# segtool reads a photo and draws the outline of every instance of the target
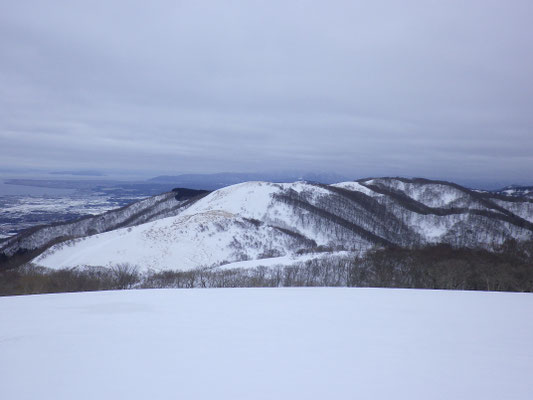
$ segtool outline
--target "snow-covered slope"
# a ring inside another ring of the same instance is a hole
[[[248,182],[220,189],[204,197],[173,209],[173,216],[56,245],[33,261],[37,264],[52,268],[83,266],[109,266],[126,263],[145,269],[163,270],[172,269],[185,270],[198,267],[214,267],[227,263],[271,257],[289,256],[319,248],[332,251],[363,251],[374,246],[412,246],[428,243],[448,243],[459,246],[488,246],[501,243],[510,238],[525,240],[533,237],[532,202],[502,197],[492,198],[453,184],[423,180],[382,178],[347,182],[329,186],[301,182],[280,184],[264,182]]]
[[[297,248],[303,240],[284,233],[273,227],[251,221],[225,211],[211,210],[200,213],[162,219],[148,224],[118,230],[53,247],[36,260],[36,264],[57,268],[85,265],[110,267],[122,263],[127,263],[146,269],[158,270],[163,269],[188,270],[201,266],[213,266],[230,261],[268,257],[285,253],[287,248]]]
[[[34,400],[97,399],[248,399],[380,399],[528,400],[532,398],[533,333],[533,294],[520,294],[418,290],[313,288],[309,289],[252,289],[146,290],[6,297],[0,299],[0,383],[2,399]]]
[[[82,218],[74,221],[41,226],[29,229],[0,243],[0,265],[3,258],[12,258],[18,256],[24,259],[28,255],[41,252],[51,245],[55,243],[108,231],[124,227],[133,226],[177,214],[192,203],[195,196],[199,197],[203,196],[203,191],[195,191],[187,189],[176,190],[136,202],[130,205],[95,216]]]

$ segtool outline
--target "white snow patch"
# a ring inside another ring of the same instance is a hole
[[[373,197],[382,196],[381,194],[377,193],[370,189],[364,186],[357,182],[351,182],[347,181],[349,182],[341,182],[336,184],[330,185],[332,186],[342,188],[348,190],[361,192],[362,193]],[[370,183],[370,180],[369,182],[366,183]]]
[[[182,215],[189,215],[201,212],[216,210],[222,210],[234,214],[238,214],[243,217],[261,220],[272,201],[272,195],[280,191],[280,185],[267,182],[247,182],[227,187],[213,192],[200,201],[194,204],[182,213]]]
[[[427,215],[411,213],[405,216],[405,222],[426,241],[430,243],[436,243],[450,230],[452,226],[460,221],[465,217],[461,215],[449,215],[447,216]]]
[[[252,260],[243,261],[225,264],[217,268],[217,270],[240,269],[238,268],[247,269],[262,267],[277,267],[288,266],[316,259],[332,257],[350,257],[348,256],[356,257],[359,253],[344,251],[339,251],[337,252],[313,253],[303,254],[301,255],[291,254],[279,257],[275,257]]]

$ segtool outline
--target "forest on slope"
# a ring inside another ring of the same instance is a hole
[[[485,249],[455,248],[449,245],[433,245],[412,249],[396,247],[372,250],[359,257],[343,257],[333,256],[313,259],[287,266],[260,266],[248,269],[238,268],[200,268],[186,271],[174,270],[155,272],[142,272],[127,263],[110,268],[63,269],[55,270],[33,266],[27,266],[0,272],[0,295],[8,295],[145,288],[217,288],[240,287],[304,287],[308,286],[379,287],[526,292],[533,292],[533,241],[524,242],[508,241],[501,246],[490,250]]]

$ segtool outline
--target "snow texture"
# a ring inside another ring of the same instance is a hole
[[[251,269],[259,267],[282,267],[289,266],[313,260],[329,258],[357,258],[360,254],[354,252],[342,251],[336,252],[313,253],[298,255],[292,254],[279,257],[274,257],[236,262],[225,264],[219,267],[218,270],[245,269]]]
[[[188,270],[203,266],[213,266],[227,261],[233,261],[245,258],[258,258],[269,249],[279,253],[284,252],[287,247],[296,246],[295,240],[289,236],[279,236],[274,228],[264,225],[256,226],[247,220],[225,211],[209,210],[201,213],[180,215],[131,228],[125,228],[102,234],[89,237],[70,246],[57,245],[36,260],[37,264],[53,268],[60,268],[85,265],[110,267],[123,263],[129,263],[145,270],[159,270],[163,269]]]
[[[353,191],[357,191],[370,196],[380,196],[380,195],[371,190],[357,182],[342,182],[335,184],[331,185],[331,186],[345,189]]]
[[[0,355],[0,386],[3,399],[33,400],[92,399],[367,399],[496,399],[533,399],[533,342],[530,335],[533,330],[533,295],[524,294],[383,289],[347,289],[313,288],[309,289],[242,289],[148,290],[24,296],[0,298]]]

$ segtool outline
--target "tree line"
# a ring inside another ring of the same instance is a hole
[[[288,266],[262,267],[248,269],[212,268],[199,268],[188,271],[169,271],[140,273],[137,268],[127,264],[118,265],[112,268],[94,268],[51,270],[30,265],[0,272],[0,295],[86,291],[143,288],[221,288],[244,287],[290,287],[321,286],[410,288],[533,292],[533,241],[525,242],[509,241],[491,251],[484,249],[457,248],[447,245],[435,245],[409,249],[396,247],[375,249],[359,257],[323,256]]]

